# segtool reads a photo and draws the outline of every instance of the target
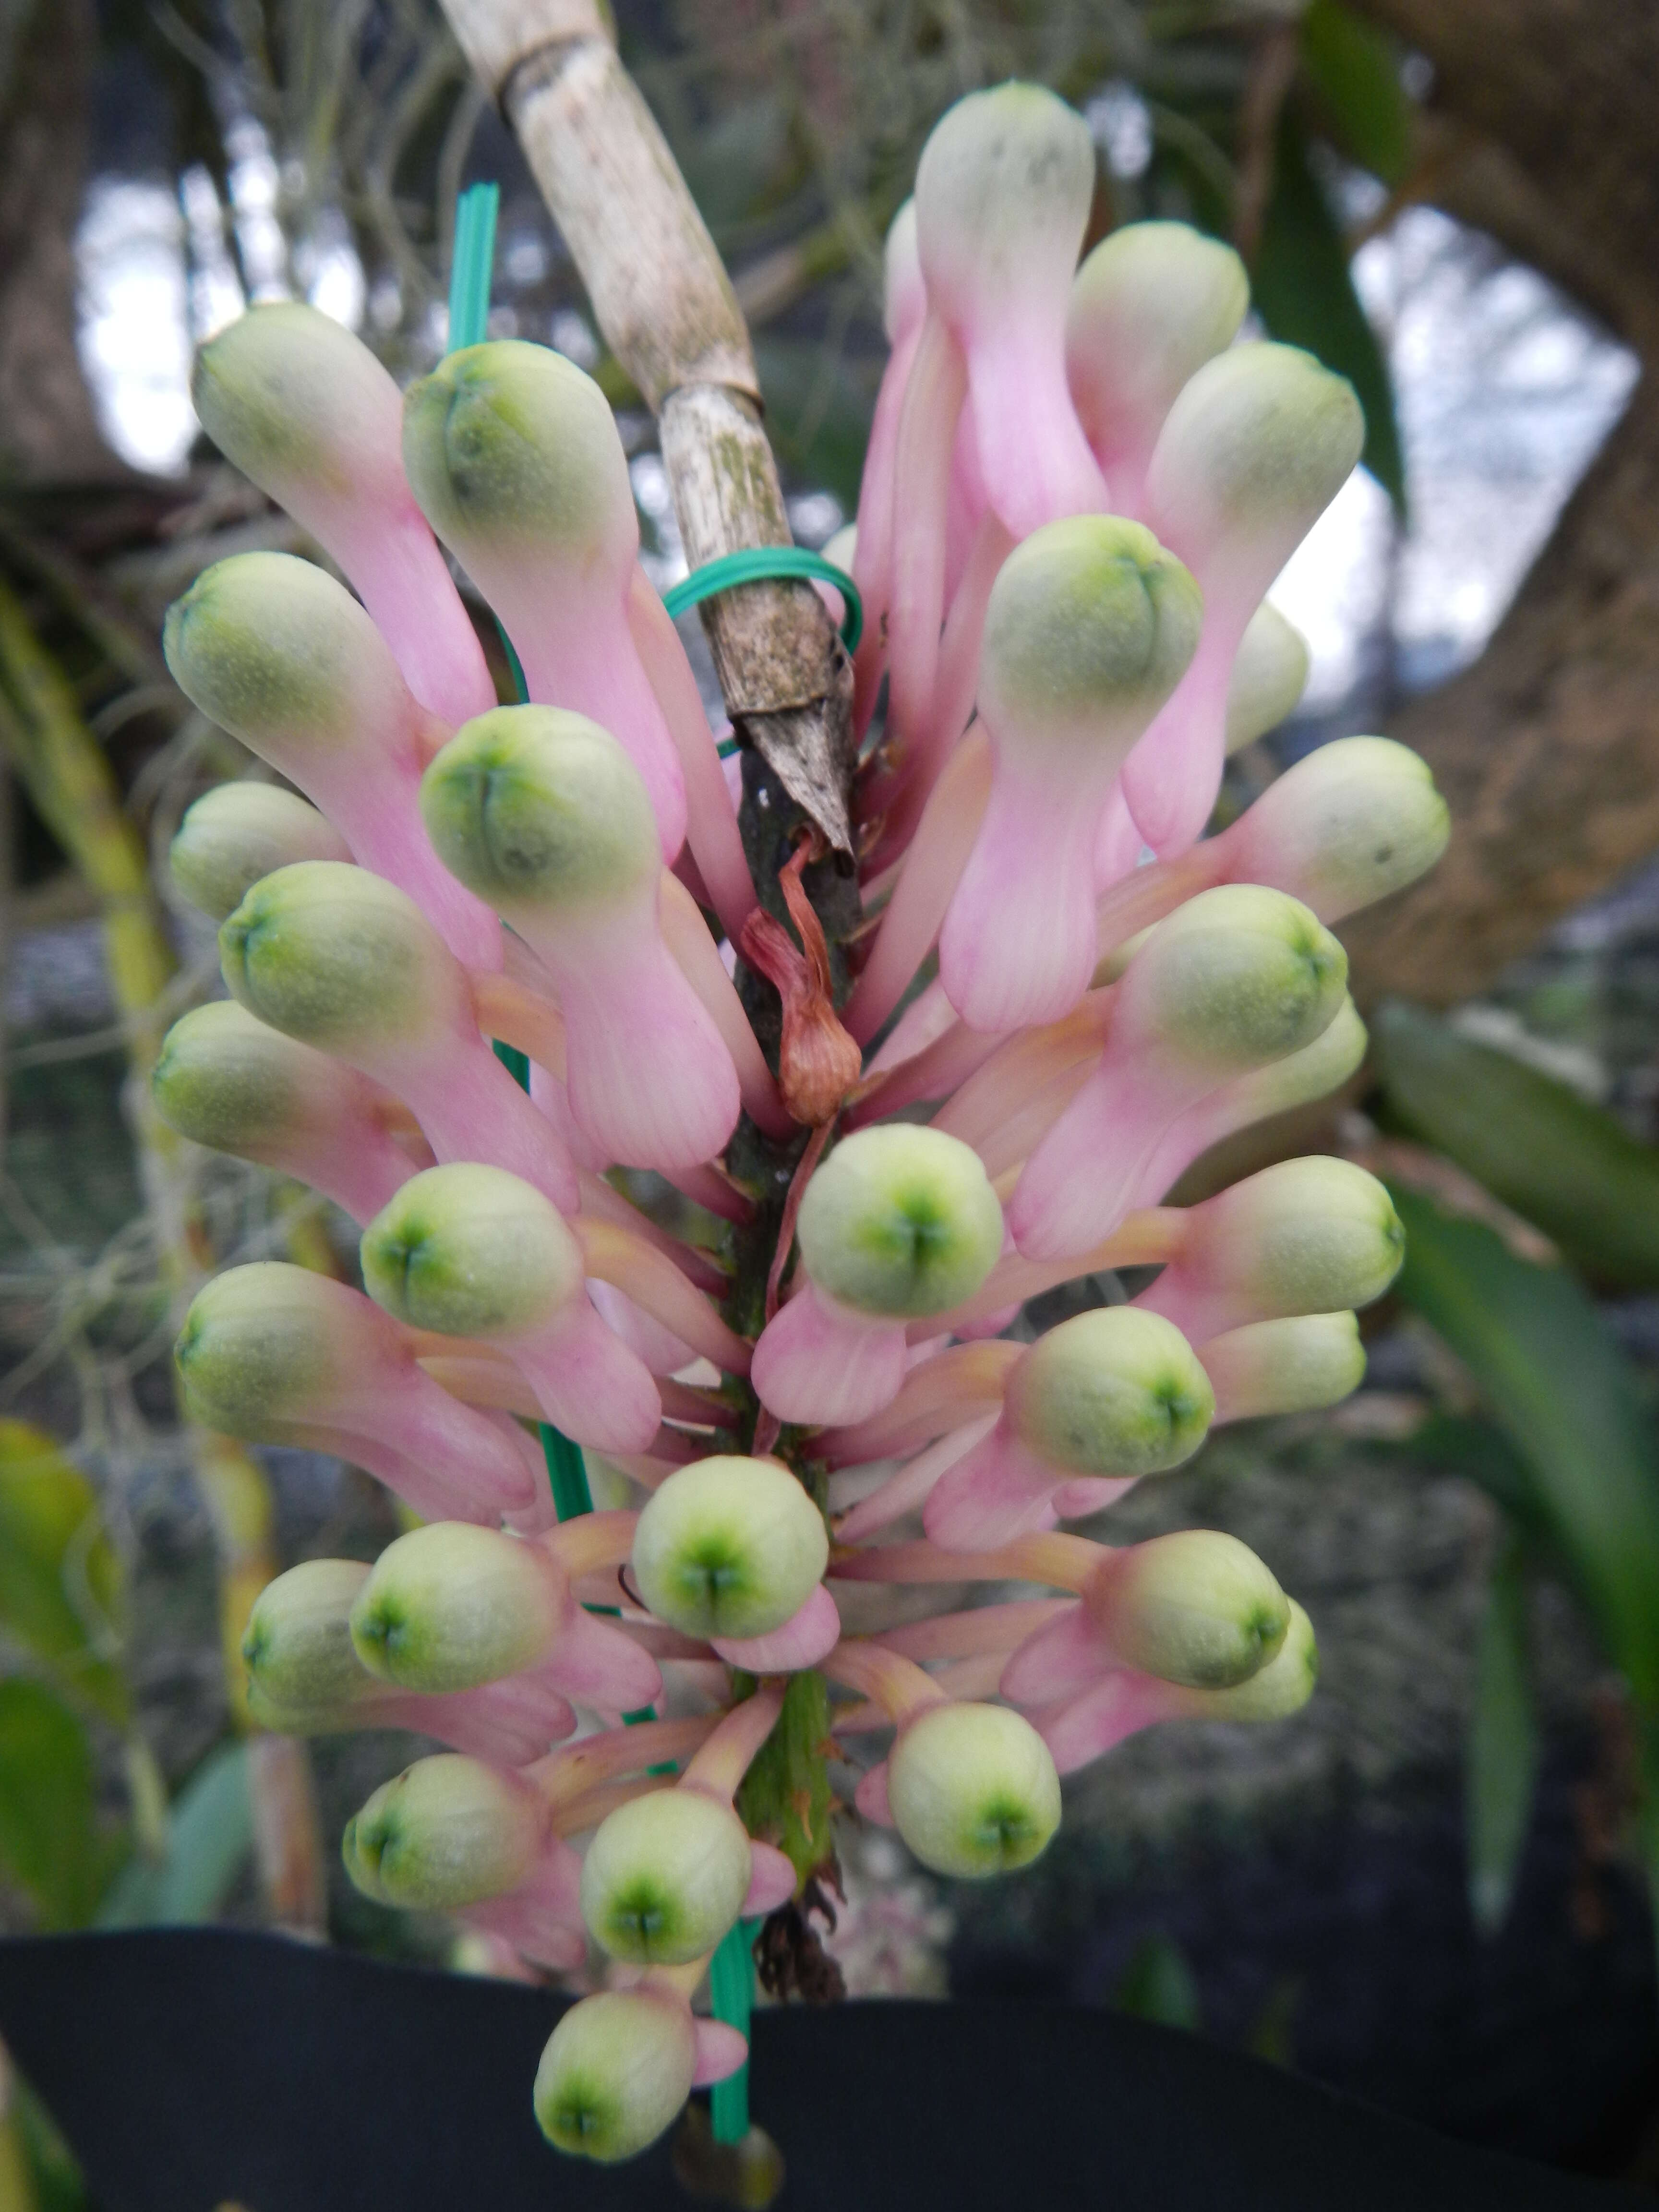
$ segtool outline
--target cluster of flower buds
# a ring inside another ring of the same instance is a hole
[[[304,526],[331,563],[246,553],[210,568],[169,616],[167,660],[189,697],[297,789],[239,783],[199,799],[173,848],[177,888],[216,921],[228,998],[179,1021],[155,1071],[158,1110],[185,1135],[308,1181],[359,1224],[362,1290],[283,1264],[234,1269],[196,1298],[177,1349],[189,1409],[214,1429],[335,1451],[373,1472],[421,1519],[373,1565],[313,1559],[264,1590],[247,1634],[253,1711],[273,1729],[413,1728],[447,1746],[374,1794],[344,1838],[351,1879],[386,1903],[455,1912],[554,1971],[604,1954],[610,1985],[565,2014],[542,2059],[534,2109],[555,2144],[604,2161],[630,2156],[745,2055],[737,2031],[691,2009],[710,1955],[739,1919],[786,1902],[829,1845],[792,1861],[733,1809],[797,1675],[827,1679],[837,1742],[885,1735],[855,1799],[939,1875],[975,1879],[1034,1860],[1061,1820],[1060,1777],[1150,1724],[1190,1716],[1266,1721],[1297,1709],[1316,1672],[1312,1628],[1265,1565],[1231,1535],[1190,1530],[1119,1548],[1060,1528],[1192,1458],[1215,1423],[1333,1404],[1363,1371],[1355,1312],[1388,1288],[1402,1240],[1384,1188],[1339,1158],[1291,1159],[1189,1206],[1165,1202],[1184,1170],[1224,1137],[1342,1085],[1366,1047],[1331,925],[1432,864],[1447,817],[1421,762],[1379,738],[1328,744],[1208,838],[1224,758],[1295,705],[1308,656],[1262,593],[1358,459],[1362,421],[1351,388],[1302,351],[1239,337],[1249,286],[1235,254],[1178,224],[1132,226],[1079,260],[1095,178],[1087,127],[1050,93],[1013,84],[965,98],[936,127],[888,246],[890,366],[879,397],[851,559],[867,619],[854,671],[864,927],[841,1011],[798,851],[775,888],[796,933],[760,909],[729,784],[675,630],[643,575],[623,448],[597,386],[556,353],[515,341],[465,348],[403,395],[356,338],[305,307],[257,307],[203,351],[195,395],[210,434]],[[609,1455],[637,1506],[556,1521],[531,1424]],[[1140,1295],[1027,1338],[1009,1331],[1028,1298],[1117,1267],[1158,1270]],[[529,698],[498,705],[446,553],[489,603],[516,649]],[[615,1168],[653,1170],[706,1212],[711,1235],[684,1243],[623,1196]],[[1030,1583],[1053,1593],[922,1616],[877,1586]],[[781,1061],[768,1064],[731,978],[739,957],[783,988]],[[521,1091],[490,1041],[532,1064]]]

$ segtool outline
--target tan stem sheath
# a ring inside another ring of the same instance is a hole
[[[727,1712],[690,1760],[682,1778],[683,1786],[698,1789],[730,1804],[757,1754],[769,1736],[781,1712],[785,1689],[780,1683],[766,1683],[758,1687],[752,1696]]]
[[[671,617],[648,580],[636,564],[630,584],[626,615],[634,641],[676,746],[686,791],[689,842],[704,884],[727,937],[735,944],[755,895],[730,791],[697,686]]]
[[[953,1553],[924,1540],[831,1554],[830,1578],[902,1583],[962,1583],[1015,1579],[1043,1582],[1060,1588],[1079,1592],[1097,1565],[1109,1555],[1112,1548],[1058,1532],[1041,1532],[1021,1536],[1006,1545],[987,1552]]]
[[[709,1715],[649,1722],[607,1730],[555,1751],[523,1771],[523,1778],[538,1790],[555,1809],[568,1805],[601,1783],[640,1773],[654,1765],[690,1757],[712,1731],[719,1717]]]
[[[1187,1214],[1181,1208],[1153,1206],[1131,1215],[1105,1241],[1081,1254],[1053,1261],[1031,1261],[1014,1253],[999,1261],[975,1297],[951,1313],[912,1323],[906,1331],[909,1341],[918,1342],[977,1324],[1010,1305],[1021,1303],[1069,1280],[1124,1267],[1164,1264],[1179,1255],[1186,1232]]]
[[[855,1465],[895,1455],[949,1429],[961,1426],[1000,1404],[1008,1374],[1027,1347],[1019,1344],[994,1340],[952,1346],[909,1370],[897,1395],[883,1412],[852,1427],[825,1432],[821,1443],[832,1465]]]
[[[561,1524],[540,1539],[547,1552],[569,1579],[621,1565],[630,1556],[638,1516],[630,1510],[610,1510],[584,1514]]]
[[[696,902],[672,872],[663,871],[659,918],[669,951],[714,1022],[736,1066],[744,1106],[757,1126],[774,1139],[793,1135],[796,1125],[785,1109],[776,1084]]]
[[[710,1255],[672,1236],[649,1218],[601,1176],[584,1170],[578,1170],[581,1219],[606,1223],[648,1244],[701,1291],[722,1297],[731,1287],[727,1277]]]
[[[505,974],[468,970],[476,1017],[481,1032],[520,1052],[563,1082],[566,1073],[566,1032],[561,1010],[518,979]]]
[[[832,1680],[855,1690],[879,1705],[891,1723],[901,1728],[929,1707],[945,1701],[945,1692],[917,1663],[896,1652],[861,1639],[843,1639],[820,1664],[820,1670]]]
[[[574,1224],[583,1247],[586,1273],[621,1290],[683,1341],[729,1373],[748,1374],[753,1348],[725,1323],[701,1292],[693,1287],[672,1261],[630,1229],[583,1215]]]

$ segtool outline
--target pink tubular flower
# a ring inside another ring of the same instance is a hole
[[[404,1331],[368,1299],[345,1285],[288,1263],[260,1262],[228,1271],[204,1286],[191,1304],[174,1351],[187,1407],[205,1426],[257,1441],[297,1443],[337,1455],[368,1468],[420,1514],[485,1521],[527,1508],[544,1480],[533,1442],[512,1420],[461,1404],[420,1370]]]
[[[262,880],[220,928],[221,963],[228,986],[251,1014],[286,1034],[334,1054],[408,1103],[438,1160],[482,1160],[525,1176],[565,1212],[575,1212],[579,1195],[574,1166],[554,1129],[496,1060],[479,1033],[468,978],[410,899],[368,869],[321,862],[295,864]]]
[[[574,1118],[612,1160],[669,1170],[695,1167],[720,1151],[738,1119],[740,1086],[730,1051],[707,1009],[666,947],[658,916],[664,877],[646,791],[627,755],[607,731],[576,714],[536,706],[501,708],[470,724],[434,761],[422,784],[422,804],[434,844],[447,866],[495,906],[538,955],[558,990],[567,1036],[566,1081]]]
[[[862,599],[866,627],[855,659],[854,729],[861,736],[875,702],[888,618],[895,524],[893,483],[900,415],[926,312],[926,296],[917,252],[915,202],[908,200],[894,217],[884,243],[884,325],[891,350],[878,393],[860,486],[853,574]]]
[[[549,1200],[531,1185],[500,1169],[469,1164],[435,1167],[406,1182],[366,1229],[361,1249],[365,1286],[380,1305],[410,1328],[498,1346],[530,1384],[544,1418],[580,1444],[628,1453],[648,1450],[660,1422],[663,1407],[646,1364],[601,1320],[585,1291],[583,1246]]]
[[[638,553],[638,524],[625,458],[609,404],[590,377],[550,348],[500,340],[453,352],[405,395],[404,456],[416,495],[429,520],[489,601],[516,646],[532,702],[585,714],[613,732],[643,780],[665,859],[673,860],[685,836],[686,792],[677,747],[634,645],[627,613]]]
[[[1341,948],[1307,909],[1280,894],[1242,885],[1221,887],[1191,901],[1153,931],[1118,985],[1103,1054],[1097,1067],[1030,1156],[1008,1208],[1009,1226],[1021,1254],[1039,1258],[1087,1249],[1122,1221],[1146,1167],[1172,1121],[1228,1081],[1303,1048],[1327,1029],[1344,1002],[1346,963]]]
[[[1126,765],[1124,783],[1130,809],[1147,842],[1162,856],[1182,853],[1202,834],[1218,790],[1224,754],[1227,698],[1233,662],[1249,620],[1273,579],[1353,468],[1364,441],[1364,418],[1351,386],[1296,349],[1263,342],[1232,348],[1197,372],[1176,401],[1158,441],[1146,480],[1146,514],[1149,528],[1190,567],[1204,593],[1205,621],[1196,654],[1184,679]]]
[[[301,788],[346,840],[355,858],[413,897],[458,958],[485,970],[501,966],[501,932],[494,915],[439,864],[420,823],[417,794],[421,771],[447,732],[411,696],[380,633],[364,611],[335,580],[313,563],[276,552],[234,556],[208,568],[168,611],[163,641],[169,670],[193,703]]]
[[[230,460],[299,522],[347,575],[388,645],[416,700],[452,727],[494,704],[494,689],[477,638],[429,529],[410,492],[402,462],[403,398],[389,373],[361,341],[332,319],[302,303],[256,304],[198,352],[191,393],[204,428]]]

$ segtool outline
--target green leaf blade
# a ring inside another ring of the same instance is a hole
[[[95,1773],[87,1729],[75,1714],[45,1685],[25,1677],[0,1680],[0,1863],[33,1902],[42,1929],[54,1932],[85,1926],[93,1917],[109,1856],[97,1822]]]
[[[1506,1532],[1492,1562],[1486,1605],[1477,1644],[1474,1692],[1466,1757],[1466,1820],[1471,1911],[1479,1932],[1487,1939],[1498,1935],[1508,1916],[1531,1814],[1538,1764],[1538,1738],[1528,1670],[1523,1546],[1513,1533]]]
[[[127,1724],[131,1699],[124,1671],[118,1663],[122,1589],[120,1565],[103,1526],[99,1502],[91,1485],[48,1434],[19,1420],[0,1419],[0,1628],[51,1669],[62,1686],[118,1727]]]

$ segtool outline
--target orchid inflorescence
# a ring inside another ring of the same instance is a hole
[[[312,1559],[264,1589],[246,1641],[254,1713],[272,1729],[413,1728],[449,1746],[374,1793],[345,1833],[352,1881],[387,1904],[450,1911],[555,1972],[607,1954],[611,1985],[562,2017],[536,2079],[536,2113],[556,2144],[607,2161],[632,2154],[745,2056],[741,2034],[690,2009],[710,1955],[739,1919],[785,1906],[831,1858],[828,1828],[751,1787],[786,1700],[821,1723],[796,1753],[817,1763],[885,1735],[855,1801],[940,1875],[975,1879],[1035,1860],[1061,1820],[1060,1776],[1167,1718],[1273,1719],[1310,1696],[1316,1660],[1308,1618],[1240,1541],[1197,1529],[1117,1548],[1060,1528],[1192,1457],[1217,1423],[1334,1404],[1364,1370],[1354,1316],[1395,1273],[1402,1234],[1383,1187],[1339,1158],[1286,1160],[1190,1206],[1161,1201],[1218,1139],[1342,1085],[1365,1049],[1332,923],[1419,875],[1444,845],[1445,810],[1415,756],[1380,738],[1328,744],[1207,839],[1226,754],[1284,718],[1301,691],[1306,650],[1262,594],[1358,458],[1362,417],[1349,386],[1297,349],[1239,337],[1249,287],[1236,254],[1177,223],[1120,229],[1078,264],[1095,178],[1087,127],[1051,94],[1019,83],[966,97],[935,128],[887,247],[890,338],[850,562],[868,619],[853,676],[866,923],[841,1011],[800,842],[767,913],[749,873],[735,798],[675,629],[642,574],[624,452],[599,387],[557,353],[515,341],[465,347],[404,395],[356,338],[303,306],[257,307],[202,352],[195,391],[207,430],[338,568],[254,552],[209,568],[169,614],[167,660],[191,699],[297,787],[221,787],[189,812],[173,853],[179,888],[216,918],[229,996],[177,1024],[154,1079],[161,1113],[187,1136],[302,1177],[360,1224],[363,1291],[283,1263],[234,1268],[195,1298],[177,1350],[189,1410],[213,1429],[331,1450],[373,1472],[421,1519],[373,1564]],[[650,1169],[739,1237],[774,1208],[766,1301],[715,1252],[668,1233],[606,1175]],[[529,1422],[610,1456],[645,1502],[557,1522]],[[1157,1268],[1150,1288],[1024,1340],[1007,1332],[1029,1297],[1121,1267]],[[528,700],[501,707],[441,546],[467,572],[517,648]],[[1031,1583],[1056,1594],[884,1621],[879,1586]],[[779,1065],[764,1056],[731,977],[734,955],[781,987]],[[488,1041],[528,1055],[526,1096]]]

